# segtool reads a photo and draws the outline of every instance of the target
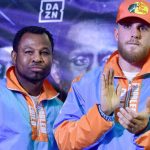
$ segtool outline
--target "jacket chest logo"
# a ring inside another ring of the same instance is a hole
[[[120,101],[120,107],[130,107],[132,110],[137,112],[138,110],[138,104],[140,92],[140,83],[132,83],[132,85],[129,85],[128,89],[123,88],[121,92]]]

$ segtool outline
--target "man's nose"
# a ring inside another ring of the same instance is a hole
[[[89,70],[93,69],[99,66],[98,57],[97,56],[93,56]]]
[[[42,62],[42,57],[40,53],[39,52],[35,52],[33,56],[33,61],[36,62]]]
[[[132,27],[131,32],[131,37],[133,37],[137,39],[139,39],[141,36],[140,30],[136,27]]]

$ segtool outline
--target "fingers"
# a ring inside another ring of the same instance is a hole
[[[108,86],[109,85],[113,85],[114,71],[111,67],[109,70],[105,71],[106,72],[102,74],[102,82],[104,83],[102,83],[104,87]]]
[[[119,84],[118,84],[116,89],[116,93],[119,98],[121,95],[122,86]]]
[[[114,71],[111,67],[110,70],[108,72],[108,83],[109,85],[113,85],[114,81],[113,83],[114,75]]]
[[[105,87],[107,87],[109,82],[108,78],[109,76],[109,70],[108,70],[104,73],[103,74],[104,79],[103,77],[104,81]]]
[[[134,125],[133,119],[134,119],[132,115],[127,112],[124,108],[120,108],[120,110],[117,114],[117,116],[120,118],[118,119],[121,125],[125,128],[130,130],[130,129],[134,127],[135,123]]]
[[[102,91],[106,86],[105,79],[105,75],[103,74],[102,73],[101,80],[101,85]]]
[[[141,122],[142,121],[138,119],[139,115],[139,113],[137,113],[129,108],[128,106],[126,109],[126,110],[129,115],[131,115],[131,119],[130,120],[134,126],[131,127],[135,129],[136,127],[137,129],[137,124],[138,126]]]
[[[134,111],[128,107],[126,107],[126,110],[128,114],[129,114],[134,118],[138,117],[138,114]]]
[[[126,109],[122,108],[120,108],[120,110],[117,114],[119,123],[130,132],[133,133],[138,133],[142,131],[147,126],[148,122],[149,119],[141,116],[144,115],[141,113],[137,113],[132,110],[131,109],[127,107]]]

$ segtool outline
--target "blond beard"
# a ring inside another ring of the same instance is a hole
[[[132,63],[137,63],[144,62],[147,58],[150,52],[150,48],[148,48],[144,47],[143,50],[142,52],[142,50],[138,52],[133,52],[135,51],[132,52],[132,48],[130,52],[125,50],[125,49],[119,42],[118,44],[118,49],[119,53],[127,62]],[[133,49],[134,50],[134,47]]]

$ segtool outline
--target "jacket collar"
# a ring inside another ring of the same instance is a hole
[[[15,67],[13,66],[9,68],[6,73],[7,87],[8,89],[20,92],[26,95],[29,95],[25,89],[20,85],[15,74]],[[55,98],[56,96],[57,98],[58,94],[52,86],[48,81],[49,80],[44,80],[43,84],[43,88],[42,92],[40,96],[40,101],[42,100]]]
[[[115,75],[115,76],[122,77],[124,77],[124,75],[120,67],[118,62],[119,56],[118,50],[114,52],[108,60],[105,66],[105,71],[107,67],[108,68],[113,68],[115,72],[114,71]],[[147,60],[148,61],[146,61],[141,70],[139,74],[138,75],[138,76],[142,76],[148,73],[150,73],[150,66],[149,68],[150,64],[150,53]]]

